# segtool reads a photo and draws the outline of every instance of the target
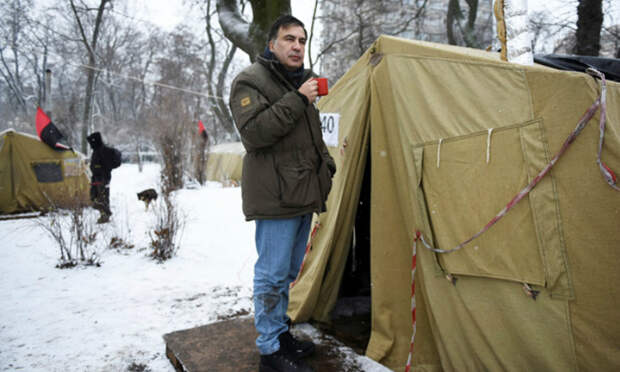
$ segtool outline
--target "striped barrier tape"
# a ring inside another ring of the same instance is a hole
[[[299,272],[295,280],[290,284],[289,288],[292,289],[300,277],[304,267],[308,254],[311,249],[314,238],[316,234],[321,226],[320,222],[317,221],[311,233],[309,241],[307,244],[301,266],[300,267]]]
[[[409,372],[411,367],[412,356],[416,331],[416,312],[415,289],[415,278],[417,254],[416,253],[416,246],[417,240],[421,238],[421,235],[419,231],[416,232],[416,237],[414,240],[412,251],[412,260],[411,283],[411,302],[412,324],[412,333],[409,353],[406,367],[405,372]]]
[[[601,156],[604,138],[606,123],[606,82],[604,74],[590,67],[587,72],[600,78],[602,82],[600,102],[601,100],[601,108],[599,122],[599,141],[597,157],[597,163],[602,174],[607,183],[615,190],[620,191],[620,188],[617,184],[617,178],[613,171],[601,160]]]

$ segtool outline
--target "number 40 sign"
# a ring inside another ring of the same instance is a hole
[[[338,147],[338,143],[339,121],[340,115],[337,113],[320,113],[321,124],[323,139],[326,145],[333,147]]]

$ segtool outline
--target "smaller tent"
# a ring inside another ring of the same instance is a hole
[[[0,214],[16,213],[37,210],[44,210],[55,207],[70,207],[77,202],[86,203],[89,199],[89,186],[90,174],[83,154],[71,151],[55,151],[36,137],[9,129],[0,133]]]
[[[207,180],[239,185],[241,178],[242,167],[245,150],[240,142],[233,142],[216,145],[211,147],[207,160],[206,171]]]

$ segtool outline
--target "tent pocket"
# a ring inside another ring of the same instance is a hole
[[[421,182],[436,249],[451,249],[480,231],[518,193],[546,166],[550,159],[541,119],[516,125],[442,140],[417,146],[413,153],[419,153],[419,147],[423,148]],[[507,280],[538,285],[549,288],[553,296],[571,298],[572,294],[567,265],[557,197],[552,171],[523,199],[500,220],[487,231],[459,250],[449,253],[439,254],[439,264],[449,273]]]

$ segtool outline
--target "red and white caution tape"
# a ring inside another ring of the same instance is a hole
[[[296,283],[300,277],[304,267],[308,254],[311,249],[314,238],[319,229],[321,225],[320,222],[317,221],[311,233],[309,241],[307,244],[301,266],[300,267],[299,272],[295,280],[290,284],[289,288],[293,288]]]
[[[588,69],[588,73],[598,76],[601,80],[601,94],[580,119],[576,127],[566,140],[559,151],[536,177],[523,189],[494,217],[478,232],[470,238],[450,249],[439,249],[431,247],[421,236],[421,240],[426,248],[434,252],[441,253],[449,253],[460,249],[467,244],[481,235],[502,218],[539,183],[542,178],[548,174],[551,169],[574,141],[594,115],[599,107],[601,107],[600,118],[600,138],[597,162],[606,181],[613,188],[620,191],[616,183],[616,176],[600,159],[605,127],[606,81],[604,75],[596,70],[592,69]]]
[[[597,163],[602,174],[607,183],[615,190],[620,191],[620,189],[617,184],[617,178],[613,171],[601,160],[601,156],[604,138],[606,123],[606,82],[604,74],[601,73],[595,69],[589,68],[587,72],[600,78],[602,82],[601,90],[600,105],[601,106],[599,122],[599,141],[597,159]]]
[[[412,334],[411,338],[410,349],[407,361],[405,372],[409,372],[411,367],[412,356],[416,331],[416,312],[415,289],[415,283],[416,261],[416,246],[417,240],[422,236],[418,230],[416,233],[416,237],[414,240],[412,251],[412,260],[411,283],[411,302],[412,324]]]
[[[342,146],[340,148],[340,153],[342,157],[344,157],[346,149],[348,145],[348,137],[345,137],[343,141]]]

